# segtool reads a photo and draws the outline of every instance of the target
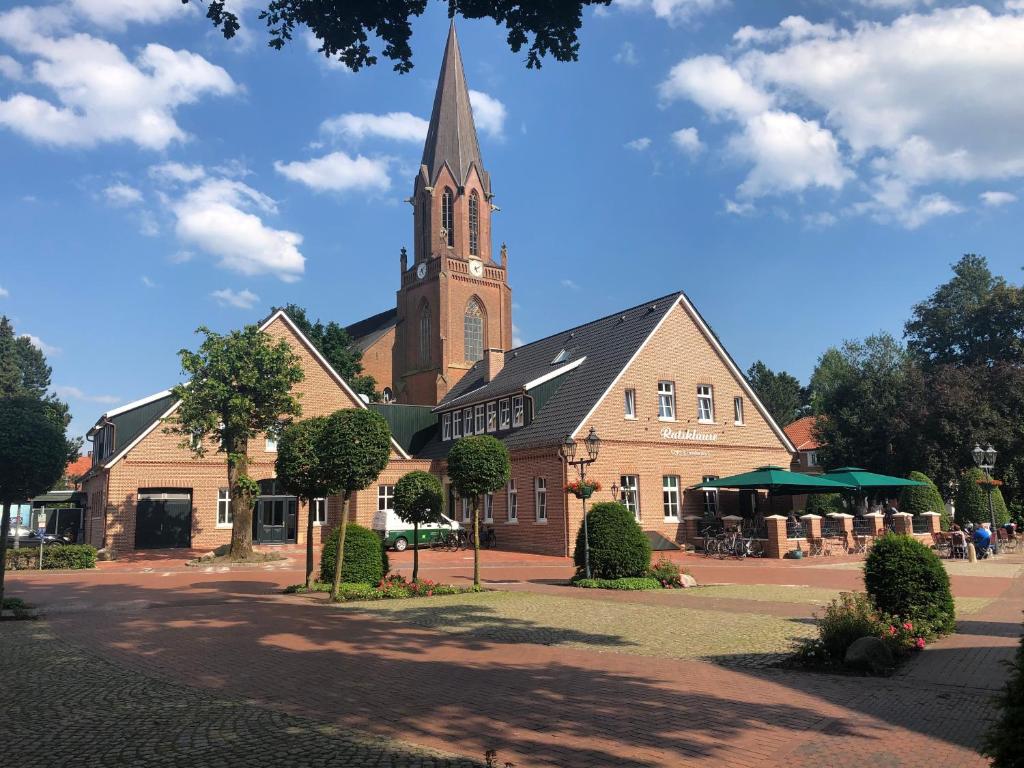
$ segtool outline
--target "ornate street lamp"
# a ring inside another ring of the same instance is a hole
[[[586,487],[586,466],[595,462],[600,452],[601,440],[592,426],[584,442],[587,450],[588,458],[576,459],[577,445],[571,434],[567,435],[561,444],[560,453],[567,465],[576,467],[579,477],[583,511],[584,545],[584,566],[586,578],[591,578],[589,551],[589,537],[586,504],[587,495],[584,491]]]
[[[971,452],[975,464],[984,471],[987,479],[986,485],[990,518],[993,555],[999,555],[999,549],[992,495],[993,480],[992,473],[996,462],[997,452],[989,442],[984,450],[978,443]]]

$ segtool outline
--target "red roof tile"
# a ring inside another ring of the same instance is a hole
[[[74,461],[69,463],[66,468],[66,474],[70,477],[79,477],[85,474],[92,466],[92,456],[81,456]]]
[[[784,428],[786,434],[797,450],[814,450],[821,446],[813,434],[813,429],[816,417],[812,416],[805,416],[793,422]]]

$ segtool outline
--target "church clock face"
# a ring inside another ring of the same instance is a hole
[[[426,276],[427,270],[427,266],[425,262],[421,262],[417,267],[416,271],[416,275],[418,279],[422,279]]]
[[[483,274],[483,265],[481,261],[477,260],[471,260],[469,263],[468,268],[471,275],[475,277],[481,277]]]

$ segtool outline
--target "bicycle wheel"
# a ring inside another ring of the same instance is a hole
[[[747,550],[749,555],[753,557],[763,557],[764,553],[763,542],[759,539],[750,539],[747,544]]]
[[[718,548],[718,543],[716,539],[705,537],[703,545],[705,557],[711,557],[717,554]]]

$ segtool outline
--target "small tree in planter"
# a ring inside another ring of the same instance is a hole
[[[489,435],[480,435],[462,438],[455,443],[448,455],[448,474],[458,494],[472,499],[474,560],[474,586],[480,586],[479,562],[480,539],[479,534],[479,505],[481,495],[495,492],[506,486],[510,477],[510,461],[508,451],[502,442]]]
[[[396,514],[404,521],[413,525],[413,564],[412,581],[416,581],[418,577],[418,529],[420,525],[440,522],[444,502],[442,486],[436,476],[424,471],[413,471],[400,478],[394,489],[394,503]]]
[[[343,495],[342,515],[338,533],[339,538],[338,555],[335,565],[332,592],[332,599],[338,600],[345,552],[345,539],[348,526],[350,496],[352,492],[362,490],[375,481],[387,465],[391,447],[391,433],[386,420],[378,413],[363,409],[342,409],[327,417],[322,438],[322,452],[323,470],[335,478],[337,487]]]
[[[908,474],[908,479],[928,484],[924,486],[907,486],[902,489],[899,499],[899,510],[918,516],[925,512],[934,512],[940,514],[941,530],[948,530],[950,521],[948,512],[944,502],[937,488],[928,476],[921,472],[913,471]]]

